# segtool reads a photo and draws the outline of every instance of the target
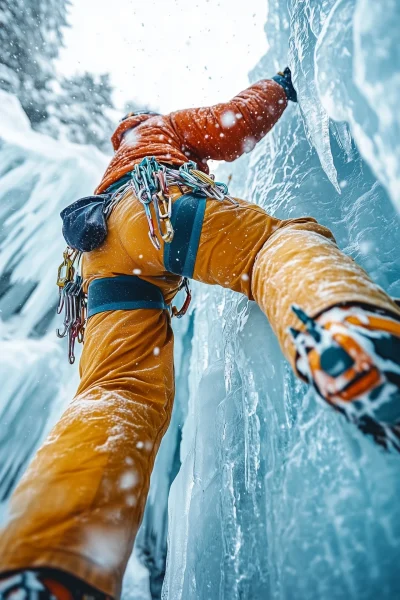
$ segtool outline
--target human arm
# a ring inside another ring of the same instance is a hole
[[[265,79],[254,84],[233,98],[230,102],[222,103],[209,107],[183,110],[175,112],[170,115],[171,124],[181,142],[183,151],[197,156],[203,160],[213,159],[218,160],[233,161],[244,153],[250,151],[258,141],[262,139],[279,119],[287,105],[288,101],[285,91],[279,83],[270,79]]]

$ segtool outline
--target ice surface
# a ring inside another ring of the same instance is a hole
[[[199,599],[306,600],[395,598],[400,594],[397,566],[400,553],[400,463],[397,456],[386,455],[339,416],[318,402],[312,393],[294,378],[282,356],[266,320],[255,305],[221,289],[196,289],[195,335],[191,359],[188,415],[183,430],[181,469],[172,486],[169,499],[169,548],[163,599]],[[300,107],[290,106],[280,123],[252,153],[248,167],[245,161],[233,165],[232,191],[264,206],[268,211],[282,218],[310,214],[332,228],[340,246],[357,260],[392,295],[400,297],[400,223],[395,208],[398,198],[398,111],[394,102],[399,96],[398,3],[284,1],[270,0],[266,31],[270,49],[252,73],[252,80],[265,76],[289,62],[299,93]]]
[[[6,499],[40,440],[73,393],[77,380],[77,370],[69,368],[65,358],[65,345],[57,342],[54,335],[57,294],[55,286],[56,270],[62,256],[63,242],[60,232],[60,210],[73,199],[85,194],[95,186],[99,173],[108,160],[95,149],[68,144],[60,145],[51,139],[33,132],[26,116],[15,97],[0,91],[0,224],[0,335],[1,339],[0,372],[1,389],[0,400],[0,501]]]
[[[0,365],[0,525],[7,519],[7,500],[35,450],[75,393],[78,379],[77,361],[73,368],[68,364],[65,343],[55,338],[55,329],[60,323],[54,312],[57,301],[56,274],[65,244],[61,235],[60,210],[81,196],[90,194],[97,185],[110,159],[94,148],[57,141],[32,131],[28,120],[17,99],[12,95],[0,92]],[[131,558],[124,583],[124,599],[149,600],[151,589],[155,598],[160,595],[166,556],[167,501],[170,484],[179,467],[179,429],[184,418],[179,407],[187,404],[188,364],[187,358],[190,354],[193,316],[179,323],[183,334],[177,333],[176,354],[177,396],[176,409],[156,465],[144,522],[138,538],[138,548]],[[139,563],[138,555],[149,570]]]
[[[267,321],[256,306],[231,292],[196,285],[192,315],[175,324],[177,393],[173,418],[156,462],[144,520],[124,582],[123,600],[147,600],[160,597],[165,567],[168,504],[169,549],[163,593],[164,600],[324,600],[394,598],[400,594],[397,566],[400,549],[400,463],[398,457],[384,454],[341,417],[317,402],[313,394],[294,378],[282,356]],[[260,204],[281,218],[310,214],[332,228],[340,246],[353,256],[391,295],[400,296],[399,218],[394,207],[399,206],[399,115],[398,1],[269,0],[266,32],[270,49],[251,74],[252,80],[270,75],[290,62],[301,105],[291,105],[274,131],[245,158],[220,168],[219,180],[232,175],[231,192]],[[0,138],[0,499],[6,500],[35,448],[75,391],[77,372],[66,361],[64,345],[54,339],[55,272],[63,246],[58,213],[69,202],[93,191],[108,160],[93,148],[58,142],[33,132],[14,97],[1,93]]]

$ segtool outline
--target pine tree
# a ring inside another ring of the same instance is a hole
[[[54,60],[58,55],[63,39],[62,29],[67,25],[66,17],[69,0],[0,0],[0,87],[14,92],[19,98],[23,107],[34,126],[48,117],[48,105],[53,93],[51,86],[55,76]]]
[[[110,115],[113,110],[112,94],[113,90],[108,73],[96,77],[88,72],[61,80],[60,92],[49,109],[49,119],[41,125],[41,130],[55,137],[83,144],[92,144],[106,152],[111,152],[110,137],[115,126]]]
[[[67,9],[70,4],[70,0],[0,0],[0,87],[17,95],[34,128],[57,138],[84,144],[92,144],[107,152],[111,151],[110,138],[114,124],[111,118],[113,108],[112,95],[113,90],[108,75],[95,76],[89,73],[79,74],[69,78],[63,78],[60,83],[56,76],[55,61],[63,44],[63,29],[67,24]]]

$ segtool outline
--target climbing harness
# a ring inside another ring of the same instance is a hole
[[[88,318],[103,312],[121,310],[150,309],[168,310],[170,308],[166,304],[161,289],[153,284],[136,276],[124,275],[120,275],[115,277],[108,277],[95,279],[88,285],[88,295],[87,314]]]
[[[112,190],[118,183],[120,192],[124,192],[131,187],[135,195],[143,205],[147,219],[150,240],[158,251],[161,247],[159,235],[166,244],[172,241],[174,234],[174,229],[171,222],[172,200],[169,190],[170,186],[177,185],[183,194],[183,187],[187,187],[194,193],[200,193],[207,197],[221,201],[227,200],[236,205],[236,200],[228,195],[228,187],[223,183],[214,181],[214,176],[210,176],[197,169],[196,163],[189,161],[176,169],[159,164],[154,157],[146,157],[118,182],[108,189]],[[158,232],[157,234],[151,208],[152,207],[155,214]]]
[[[93,315],[109,310],[129,310],[137,308],[162,308],[170,311],[171,316],[181,318],[188,310],[191,300],[191,293],[187,277],[192,277],[204,215],[206,198],[211,198],[222,202],[226,200],[237,206],[236,200],[229,195],[227,186],[202,172],[192,160],[176,169],[158,163],[154,157],[146,157],[129,172],[108,188],[104,194],[80,199],[62,211],[63,233],[68,245],[63,255],[63,261],[58,269],[57,284],[59,291],[58,315],[64,310],[63,329],[57,329],[57,336],[61,338],[68,336],[68,357],[71,364],[75,361],[74,349],[76,340],[82,344],[87,320]],[[105,240],[107,233],[107,221],[114,207],[130,190],[143,206],[149,230],[148,235],[153,245],[157,250],[161,249],[160,237],[164,242],[164,263],[167,271],[183,276],[178,291],[185,290],[186,296],[181,309],[165,305],[161,291],[154,285],[132,276],[122,276],[96,279],[89,284],[87,297],[83,289],[83,280],[78,270],[82,253],[99,247]],[[169,186],[178,186],[183,195],[173,205]]]

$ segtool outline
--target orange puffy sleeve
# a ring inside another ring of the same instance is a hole
[[[229,102],[215,105],[210,107],[181,110],[170,114],[171,124],[181,143],[182,150],[195,155],[203,160],[213,159],[218,160],[233,161],[244,153],[250,151],[258,141],[262,139],[279,119],[287,105],[287,98],[284,90],[279,84],[272,80],[261,80],[236,96]]]

